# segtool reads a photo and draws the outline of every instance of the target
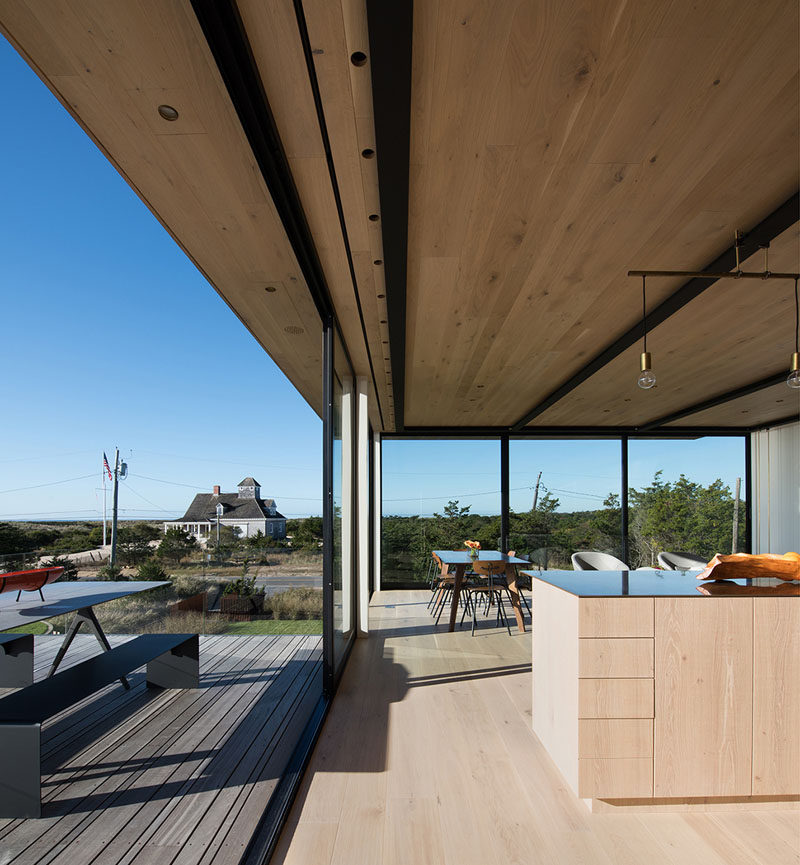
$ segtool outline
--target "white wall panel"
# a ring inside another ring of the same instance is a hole
[[[789,551],[800,551],[800,422],[760,431],[752,435],[753,527],[753,553],[783,553]]]

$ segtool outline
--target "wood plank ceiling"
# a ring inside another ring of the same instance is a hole
[[[640,320],[641,283],[625,276],[630,268],[703,269],[733,242],[734,229],[750,230],[798,189],[798,7],[795,0],[681,2],[608,0],[530,1],[425,0],[414,4],[404,386],[396,419],[384,272],[374,113],[393,106],[373,105],[366,0],[222,0],[240,19],[263,90],[355,372],[369,381],[372,426],[379,431],[404,427],[510,427]],[[104,152],[311,405],[321,411],[320,321],[291,229],[285,228],[191,0],[26,0],[0,0],[1,29]],[[792,346],[792,284],[724,281],[716,284],[654,330],[649,338],[659,385],[648,393],[636,388],[639,346],[632,346],[531,421],[527,430],[557,426],[640,426],[787,369]],[[676,421],[675,426],[751,426],[790,416],[800,408],[797,395],[779,385]],[[800,237],[796,226],[782,232],[770,249],[770,270],[800,270]],[[648,307],[653,308],[681,286],[679,279],[648,280]],[[179,120],[167,123],[156,110],[163,102],[179,108]],[[761,270],[761,257],[746,264]]]
[[[512,425],[641,317],[641,283],[625,276],[629,268],[702,269],[732,242],[735,229],[749,230],[794,193],[798,185],[798,24],[796,3],[576,2],[481,4],[444,0],[415,6],[405,423],[409,425]],[[650,338],[660,383],[651,393],[636,388],[639,347],[630,349],[528,426],[634,426],[788,367],[792,344],[789,283],[725,284],[708,290]],[[797,232],[787,232],[771,252],[770,269],[798,270]],[[680,286],[678,279],[648,282],[648,305],[652,308]],[[722,422],[722,410],[705,412],[705,423]]]

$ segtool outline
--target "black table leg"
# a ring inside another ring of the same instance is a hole
[[[95,636],[104,651],[109,651],[111,647],[91,607],[84,607],[76,611],[66,633],[65,638],[46,677],[51,677],[56,671],[71,643],[81,627],[85,623]],[[124,675],[119,679],[126,691],[130,689],[130,685]]]

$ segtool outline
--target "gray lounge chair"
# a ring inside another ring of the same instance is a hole
[[[706,568],[707,564],[707,559],[692,553],[682,552],[660,552],[657,557],[659,563],[663,568],[671,570],[702,570]]]
[[[571,555],[572,564],[575,570],[630,570],[629,566],[618,558],[606,553],[594,551],[577,551]]]

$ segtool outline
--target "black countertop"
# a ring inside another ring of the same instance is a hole
[[[525,574],[580,597],[703,597],[707,593],[712,596],[718,595],[735,596],[740,593],[744,596],[762,596],[787,595],[795,588],[800,589],[800,584],[771,578],[741,579],[718,581],[700,581],[696,578],[699,571],[644,570],[626,571],[612,571],[524,570]]]

